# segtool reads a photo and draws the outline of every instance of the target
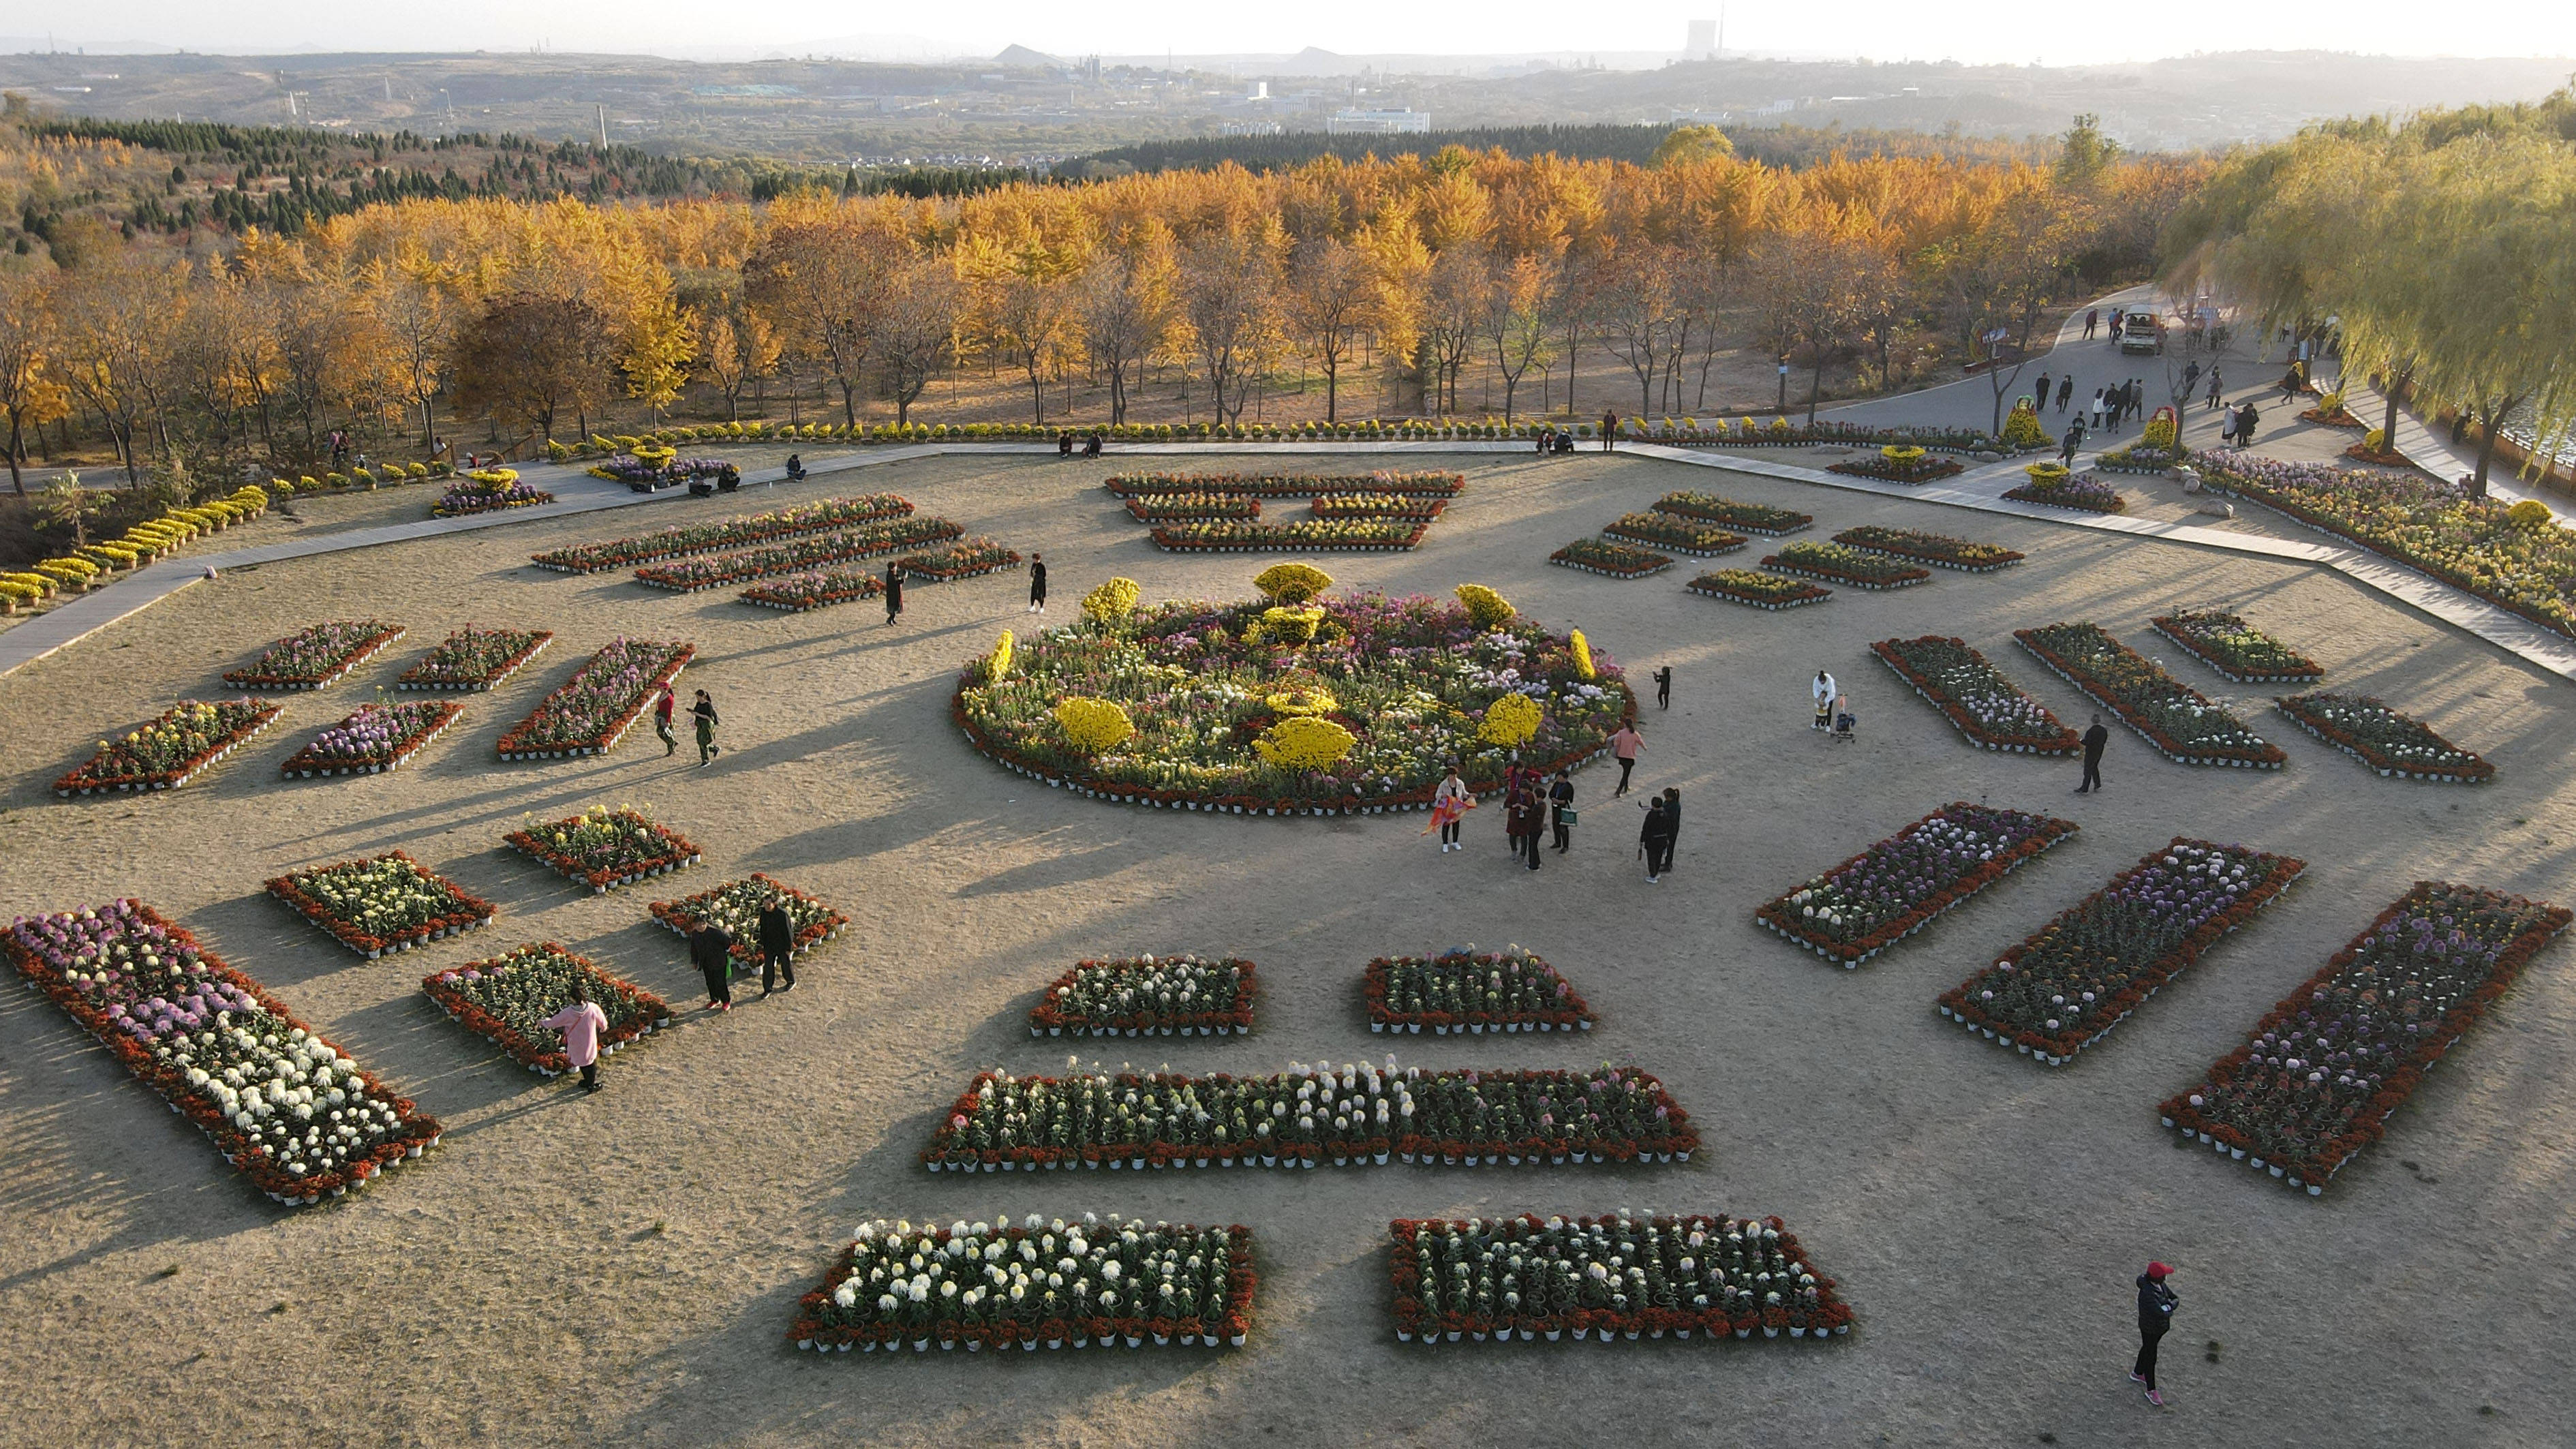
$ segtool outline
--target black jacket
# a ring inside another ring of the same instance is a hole
[[[2170,1319],[2178,1304],[2178,1296],[2160,1280],[2142,1274],[2137,1278],[2139,1327],[2142,1335],[2148,1337],[2161,1336],[2170,1326]]]
[[[733,938],[719,927],[708,925],[701,928],[689,938],[692,963],[704,973],[720,972],[728,968]]]
[[[1043,595],[1047,582],[1047,574],[1046,567],[1042,561],[1032,561],[1029,571],[1029,578],[1033,591]]]
[[[1650,807],[1641,830],[1640,844],[1650,844],[1671,840],[1674,834],[1673,823],[1661,808]]]
[[[2095,724],[2089,728],[2081,738],[2082,745],[2086,759],[2098,761],[2110,735],[2105,727]]]
[[[764,908],[759,918],[758,927],[760,946],[765,954],[782,956],[788,954],[794,946],[795,929],[791,918],[782,906],[774,902]]]

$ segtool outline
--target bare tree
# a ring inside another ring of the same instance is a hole
[[[909,260],[908,247],[884,232],[838,222],[798,222],[775,228],[743,266],[747,293],[789,345],[824,373],[842,393],[845,425],[856,426],[856,395],[865,382],[867,364],[891,304],[893,277]]]
[[[1215,416],[1221,422],[1238,421],[1253,382],[1265,368],[1276,331],[1278,264],[1266,239],[1241,232],[1214,232],[1185,248],[1180,267],[1183,305],[1196,342],[1196,350]]]
[[[1033,268],[1014,271],[1001,278],[990,318],[992,333],[1020,368],[1031,390],[1034,423],[1044,426],[1044,388],[1062,362],[1069,333],[1076,319],[1077,297],[1070,286]]]
[[[22,467],[25,456],[24,432],[67,414],[69,401],[67,390],[52,374],[53,316],[51,301],[44,288],[25,273],[0,278],[0,414],[6,415],[9,431],[6,448],[14,493],[25,495]]]
[[[1123,424],[1127,417],[1129,376],[1165,345],[1175,313],[1163,270],[1153,259],[1105,251],[1096,259],[1080,283],[1080,317],[1086,351],[1093,366],[1106,372],[1110,388],[1112,424]]]
[[[1327,422],[1337,421],[1338,376],[1357,348],[1359,333],[1375,302],[1375,283],[1365,259],[1341,239],[1328,236],[1300,248],[1291,268],[1285,298],[1287,323],[1298,341],[1320,360],[1327,380]]]
[[[1552,259],[1526,256],[1514,260],[1493,282],[1493,303],[1484,312],[1483,340],[1491,346],[1498,376],[1504,381],[1506,427],[1514,420],[1517,389],[1528,369],[1545,365],[1552,355],[1549,328],[1557,295],[1558,267]]]
[[[1602,298],[1603,335],[1611,349],[1631,370],[1640,385],[1640,417],[1653,413],[1655,387],[1680,311],[1675,294],[1675,279],[1671,256],[1661,248],[1640,247],[1624,258],[1624,264]]]
[[[2026,365],[2034,333],[2068,281],[2065,259],[2067,229],[2047,193],[2033,190],[2007,198],[1988,221],[1942,251],[1936,262],[1950,328],[1972,366],[1979,359],[1992,388],[1992,434],[2001,435],[2005,400]]]
[[[1461,243],[1441,252],[1433,262],[1425,291],[1420,344],[1427,386],[1436,412],[1448,416],[1458,410],[1458,383],[1463,367],[1480,334],[1494,294],[1490,258],[1480,246]]]
[[[1767,298],[1766,328],[1784,360],[1803,353],[1811,371],[1805,421],[1813,426],[1821,394],[1821,374],[1835,349],[1858,328],[1863,314],[1858,282],[1870,265],[1870,251],[1860,244],[1832,235],[1790,232],[1767,238],[1754,254],[1755,284]]]
[[[389,348],[399,390],[406,404],[417,409],[424,447],[436,447],[434,402],[445,380],[456,321],[454,307],[444,290],[430,279],[409,268],[392,268],[377,277],[371,291],[378,322]]]
[[[943,261],[924,260],[893,276],[880,315],[876,347],[884,388],[898,407],[898,424],[909,425],[909,409],[937,374],[942,361],[953,353],[960,291],[951,267]]]
[[[457,397],[460,410],[526,425],[548,440],[564,411],[584,412],[603,403],[612,393],[612,382],[603,359],[614,342],[613,329],[597,309],[577,299],[519,292],[494,299],[465,329],[460,339]]]
[[[61,340],[67,381],[76,398],[98,416],[116,449],[130,485],[140,480],[135,435],[139,426],[159,412],[152,401],[163,384],[168,342],[184,309],[184,269],[117,250],[92,259],[71,272],[61,296]]]

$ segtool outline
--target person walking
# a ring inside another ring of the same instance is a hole
[[[1606,409],[1601,419],[1602,437],[1602,452],[1614,451],[1617,424],[1618,420],[1616,412]]]
[[[2078,450],[2085,439],[2086,430],[2084,421],[2080,413],[2068,426],[2061,438],[2060,461],[2062,465],[2071,468]]]
[[[2102,427],[2106,405],[2106,389],[2097,388],[2092,396],[2089,412],[2091,426],[2097,430]]]
[[[1659,709],[1669,709],[1673,671],[1669,665],[1657,668],[1652,675],[1657,687],[1656,697]]]
[[[902,591],[902,570],[895,564],[891,562],[886,565],[883,590],[886,607],[886,623],[889,627],[895,624],[903,610]]]
[[[2205,410],[2218,411],[2222,404],[2224,387],[2222,372],[2214,364],[2208,375],[2209,380],[2205,398],[2206,404]]]
[[[2082,777],[2075,793],[2087,793],[2101,789],[2100,763],[2109,735],[2098,712],[2091,715],[2090,726],[2081,738],[2082,752]]]
[[[1570,848],[1571,830],[1578,820],[1573,806],[1574,794],[1569,769],[1559,768],[1548,791],[1554,850],[1565,854]]]
[[[1476,804],[1453,764],[1435,790],[1433,797],[1431,826],[1426,826],[1425,834],[1434,826],[1439,830],[1443,854],[1462,848],[1460,840],[1460,821],[1466,811]]]
[[[654,707],[656,733],[666,746],[666,758],[676,753],[677,740],[674,728],[674,716],[676,707],[675,692],[671,684],[665,683],[658,692]]]
[[[2240,447],[2251,448],[2260,416],[2254,401],[2250,398],[2239,408],[2237,416],[2237,430]]]
[[[695,691],[695,698],[691,709],[701,766],[706,766],[722,751],[714,742],[716,726],[720,723],[717,710],[708,691],[702,689]]]
[[[689,937],[692,963],[700,970],[709,998],[709,1010],[729,1013],[732,1003],[730,988],[732,936],[710,920]]]
[[[1646,864],[1648,883],[1659,883],[1661,868],[1669,856],[1671,844],[1671,828],[1666,815],[1664,801],[1659,795],[1647,807],[1647,814],[1640,834],[1640,854]]]
[[[1681,797],[1678,788],[1667,786],[1660,797],[1664,805],[1667,830],[1667,839],[1664,855],[1663,870],[1656,874],[1669,874],[1676,854],[1682,813]]]
[[[2161,1339],[2170,1328],[2171,1317],[2178,1307],[2178,1297],[2167,1283],[2174,1270],[2168,1265],[2156,1260],[2136,1279],[2140,1349],[2129,1376],[2131,1381],[2144,1384],[2146,1400],[2160,1408],[2164,1402],[2156,1382],[2157,1355]]]
[[[1544,808],[1538,783],[1533,773],[1522,776],[1507,797],[1508,828],[1515,855],[1525,861],[1528,869],[1534,871],[1540,868],[1540,839]]]
[[[2188,363],[2184,371],[2181,392],[2186,399],[2195,389],[2202,370],[2199,360],[2195,359]]]
[[[2051,377],[2049,373],[2043,372],[2037,379],[2034,395],[2034,411],[2046,406],[2050,393]]]
[[[1029,578],[1030,590],[1027,612],[1044,615],[1047,598],[1047,570],[1040,553],[1033,551],[1031,555]]]
[[[1820,669],[1811,684],[1811,697],[1816,714],[1811,728],[1822,730],[1829,726],[1831,705],[1839,693],[1839,685],[1829,672]]]
[[[601,1089],[597,1065],[601,1035],[607,1030],[608,1022],[602,1009],[590,1000],[582,977],[576,973],[570,983],[571,999],[567,1005],[538,1024],[561,1035],[568,1065],[578,1070],[586,1091],[594,1093]]]
[[[2060,379],[2056,399],[2056,408],[2061,415],[2066,412],[2073,394],[2075,383],[2071,373]]]
[[[2089,309],[2085,316],[2083,337],[2087,340],[2091,340],[2096,337],[2100,316],[2100,308]]]
[[[1613,755],[1620,763],[1620,781],[1614,793],[1614,798],[1626,794],[1630,786],[1630,778],[1637,755],[1645,742],[1636,729],[1633,720],[1624,720],[1620,728],[1610,739]]]
[[[784,989],[792,990],[796,982],[792,956],[796,935],[796,928],[780,897],[773,895],[758,917],[758,942],[763,955],[762,976],[764,998],[772,992],[775,978],[783,975]]]

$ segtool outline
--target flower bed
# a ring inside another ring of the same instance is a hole
[[[1479,1165],[1688,1160],[1700,1137],[1655,1077],[1632,1068],[1607,1066],[1589,1071],[1427,1071],[1388,1064],[1293,1069],[1273,1076],[1087,1075],[1058,1079],[983,1072],[952,1107],[921,1158],[932,1171],[992,1171],[1007,1163],[1030,1169],[1250,1166],[1384,1165],[1392,1154],[1411,1162]]]
[[[1195,552],[1326,551],[1410,551],[1418,545],[1428,528],[1422,521],[1395,519],[1314,519],[1285,523],[1215,521],[1155,526],[1150,534],[1156,546],[1166,551]]]
[[[1184,1347],[1244,1346],[1257,1282],[1251,1229],[1242,1226],[1204,1227],[1085,1216],[1079,1225],[1030,1215],[1021,1225],[958,1222],[946,1229],[880,1220],[861,1224],[818,1290],[804,1295],[788,1337],[800,1350],[886,1352],[965,1346],[970,1352],[1127,1346],[1168,1345],[1176,1336]]]
[[[441,1126],[309,1029],[257,984],[199,946],[191,935],[140,903],[120,899],[104,907],[20,918],[0,933],[0,950],[39,991],[100,1040],[127,1069],[215,1142],[228,1161],[276,1201],[306,1206],[339,1195],[437,1144]]]
[[[395,687],[400,690],[449,691],[489,691],[538,654],[554,638],[550,631],[507,629],[477,629],[470,625],[452,634],[398,678]]]
[[[2348,1161],[2377,1139],[2436,1062],[2481,1019],[2539,949],[2570,924],[2570,911],[2503,893],[2440,882],[2419,882],[2260,1020],[2247,1043],[2212,1065],[2199,1085],[2160,1104],[2163,1124],[2316,1196]]]
[[[2096,475],[2088,473],[2069,477],[2053,485],[2034,482],[2008,490],[2002,496],[2008,499],[2049,506],[2104,513],[2119,513],[2125,511],[2126,499]]]
[[[1018,640],[999,679],[981,656],[962,673],[951,716],[976,749],[1039,780],[1124,803],[1246,814],[1348,814],[1424,808],[1452,760],[1475,791],[1492,792],[1512,759],[1553,771],[1595,758],[1634,705],[1615,663],[1509,610],[1487,628],[1452,600],[1361,595],[1320,597],[1300,608],[1176,601],[1055,628]],[[1102,736],[1077,738],[1058,707],[1077,701],[1112,727]],[[1338,742],[1340,752],[1308,757],[1285,750],[1285,730],[1300,730]]]
[[[1712,522],[1746,533],[1779,536],[1802,530],[1814,523],[1811,515],[1768,505],[1742,502],[1707,493],[1692,491],[1678,491],[1666,494],[1650,507],[1652,512]]]
[[[591,886],[596,894],[684,868],[702,859],[697,845],[630,807],[596,806],[580,815],[512,831],[504,837],[505,844],[577,882]]]
[[[1850,528],[1834,535],[1832,541],[1846,547],[1970,573],[1993,572],[2023,561],[2025,554],[1997,545],[1970,541],[1933,533],[1876,526]]]
[[[2074,822],[2017,810],[1958,802],[1945,806],[1757,909],[1756,921],[1785,938],[1847,968],[1857,967],[1989,886],[2078,829]]]
[[[1927,569],[1898,561],[1881,554],[1857,550],[1834,543],[1803,541],[1785,545],[1780,552],[1762,559],[1764,569],[1870,591],[1886,591],[1912,586],[1931,579]]]
[[[1978,651],[1957,638],[1926,635],[1920,638],[1883,640],[1871,645],[1872,651],[1975,745],[1995,751],[2058,756],[2071,754],[2081,746],[2077,735],[2010,681]]]
[[[379,773],[394,770],[446,730],[463,711],[463,705],[442,700],[363,705],[334,725],[319,732],[281,764],[281,776],[306,778]]]
[[[2151,626],[2218,673],[2237,683],[2295,683],[2322,677],[2323,668],[2282,642],[2258,630],[2233,613],[2217,610],[2183,611],[2151,619]]]
[[[1366,967],[1363,985],[1371,1032],[1420,1033],[1427,1025],[1436,1035],[1591,1029],[1597,1019],[1584,1000],[1549,963],[1532,953],[1513,945],[1500,952],[1448,951],[1434,957],[1375,958]]]
[[[1402,1342],[1521,1341],[1573,1332],[1574,1340],[1704,1335],[1711,1340],[1763,1336],[1823,1339],[1848,1332],[1854,1317],[1778,1216],[1759,1221],[1699,1215],[1632,1217],[1623,1208],[1615,1218],[1394,1219],[1390,1271],[1396,1336]]]
[[[678,526],[639,536],[609,540],[531,555],[531,561],[541,568],[559,572],[584,573],[648,564],[694,554],[727,551],[771,539],[807,532],[847,528],[911,515],[915,507],[900,495],[888,493],[820,500],[786,509],[721,522]]]
[[[883,579],[877,572],[863,569],[836,569],[763,580],[736,596],[739,602],[790,612],[799,612],[881,596],[884,591]]]
[[[120,739],[101,741],[93,757],[57,780],[53,789],[61,797],[116,791],[174,789],[232,752],[279,717],[281,707],[246,698],[212,703],[185,701]]]
[[[2212,946],[2252,918],[2305,870],[2302,860],[2177,836],[2164,848],[2151,853],[1938,999],[1940,1013],[1971,1031],[2050,1066],[2065,1066],[2080,1051],[2098,1042]]]
[[[324,622],[274,643],[246,668],[225,672],[224,681],[237,687],[274,692],[318,689],[333,682],[405,633],[404,626],[368,620]]]
[[[1812,584],[1751,570],[1737,568],[1720,570],[1698,576],[1686,588],[1688,592],[1776,611],[1829,600],[1833,591]]]
[[[1136,495],[1127,499],[1125,508],[1136,521],[1148,523],[1221,519],[1258,519],[1262,513],[1259,499],[1247,495],[1207,492],[1183,492]]]
[[[1906,458],[1891,458],[1883,455],[1851,459],[1827,465],[1827,471],[1900,484],[1919,484],[1962,473],[1965,467],[1954,459],[1924,452],[1922,456]]]
[[[810,569],[818,565],[870,558],[959,537],[964,532],[956,523],[934,516],[909,516],[850,529],[804,533],[751,549],[709,557],[690,557],[638,568],[634,578],[648,587],[682,593],[705,591],[761,577]]]
[[[2064,623],[2015,632],[2022,646],[2052,670],[2107,707],[2165,756],[2184,764],[2276,769],[2287,759],[2283,752],[2251,731],[2229,711],[2179,681],[2092,623]]]
[[[1375,492],[1320,493],[1311,500],[1310,510],[1315,518],[1401,518],[1429,521],[1441,517],[1449,503],[1446,498],[1428,495]]]
[[[1238,958],[1209,959],[1193,955],[1081,961],[1050,985],[1030,1016],[1031,1036],[1125,1036],[1249,1034],[1259,989],[1254,962]]]
[[[1600,530],[1605,537],[1646,545],[1698,557],[1714,557],[1745,548],[1747,540],[1742,536],[1711,524],[1705,524],[1676,515],[1648,511],[1625,515]]]
[[[1156,472],[1114,475],[1103,486],[1121,499],[1144,494],[1201,492],[1254,497],[1306,497],[1334,493],[1400,494],[1452,498],[1464,492],[1464,475],[1446,471],[1380,472],[1364,474],[1312,475]]]
[[[548,942],[522,946],[501,956],[430,974],[421,983],[428,997],[460,1025],[497,1043],[513,1060],[542,1075],[559,1076],[572,1069],[560,1031],[541,1024],[570,1003],[574,980],[582,981],[588,999],[600,1007],[609,1024],[597,1042],[603,1055],[675,1022],[673,1009],[654,993],[608,973],[589,960]]]
[[[793,928],[789,956],[800,956],[839,934],[848,919],[815,897],[757,871],[746,877],[679,900],[650,903],[651,917],[684,938],[712,921],[732,938],[730,957],[754,968],[763,960],[758,933],[758,916],[773,899],[783,903]]]
[[[2302,410],[2296,416],[2301,420],[2341,429],[2356,430],[2369,428],[2369,423],[2347,411],[2338,394],[2331,399],[2331,407],[2324,398],[2316,405]]]
[[[2494,766],[2473,752],[2458,747],[2420,721],[2394,711],[2375,697],[2313,692],[2276,700],[2276,707],[2312,735],[2363,761],[2382,776],[2448,783],[2486,783],[2494,778]]]
[[[455,517],[552,503],[555,495],[520,482],[516,470],[500,468],[476,470],[452,480],[431,509],[432,517]]]
[[[2098,454],[2094,462],[2098,468],[2114,472],[2148,475],[2161,474],[2180,460],[2183,454],[2174,448],[2142,442]]]
[[[354,950],[372,960],[389,951],[405,951],[434,940],[479,929],[498,915],[495,904],[472,896],[399,849],[386,854],[283,875],[264,883],[269,893]]]
[[[1549,556],[1549,563],[1615,578],[1630,579],[1643,577],[1669,569],[1674,561],[1668,556],[1635,546],[1611,541],[1587,538],[1573,541]]]
[[[653,692],[676,679],[695,652],[692,644],[619,638],[604,646],[497,741],[498,756],[507,762],[606,753],[641,715]]]
[[[1985,451],[2014,452],[2014,448],[1979,429],[1956,429],[1927,426],[1877,426],[1826,420],[1811,424],[1793,424],[1784,416],[1773,416],[1767,423],[1753,415],[1738,418],[1731,429],[1723,417],[1697,429],[1685,427],[1667,441],[1695,445],[1763,447],[1825,446],[1873,446],[1918,447],[1935,452],[1969,453]]]
[[[908,555],[898,560],[896,566],[907,582],[935,583],[959,580],[1019,567],[1022,557],[988,537],[972,536],[957,539],[934,551]]]

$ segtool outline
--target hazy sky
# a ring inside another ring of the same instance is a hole
[[[1572,0],[1487,0],[1426,6],[1371,0],[1306,0],[1293,4],[984,0],[948,5],[854,5],[838,0],[442,0],[432,4],[351,5],[345,0],[271,0],[219,5],[197,0],[96,0],[69,8],[0,0],[0,34],[99,41],[141,41],[232,52],[301,47],[358,50],[526,49],[684,52],[697,47],[795,47],[869,36],[931,41],[941,53],[989,54],[1012,42],[1058,53],[1283,52],[1311,45],[1343,52],[1679,51],[1688,19],[1718,15],[1718,0],[1599,8]],[[2202,50],[2325,48],[2378,54],[2576,55],[2576,4],[2565,0],[2465,0],[2444,6],[2397,0],[2232,6],[2046,5],[2023,0],[1810,0],[1737,4],[1725,6],[1728,47],[1893,59],[2064,63],[2156,57]]]

